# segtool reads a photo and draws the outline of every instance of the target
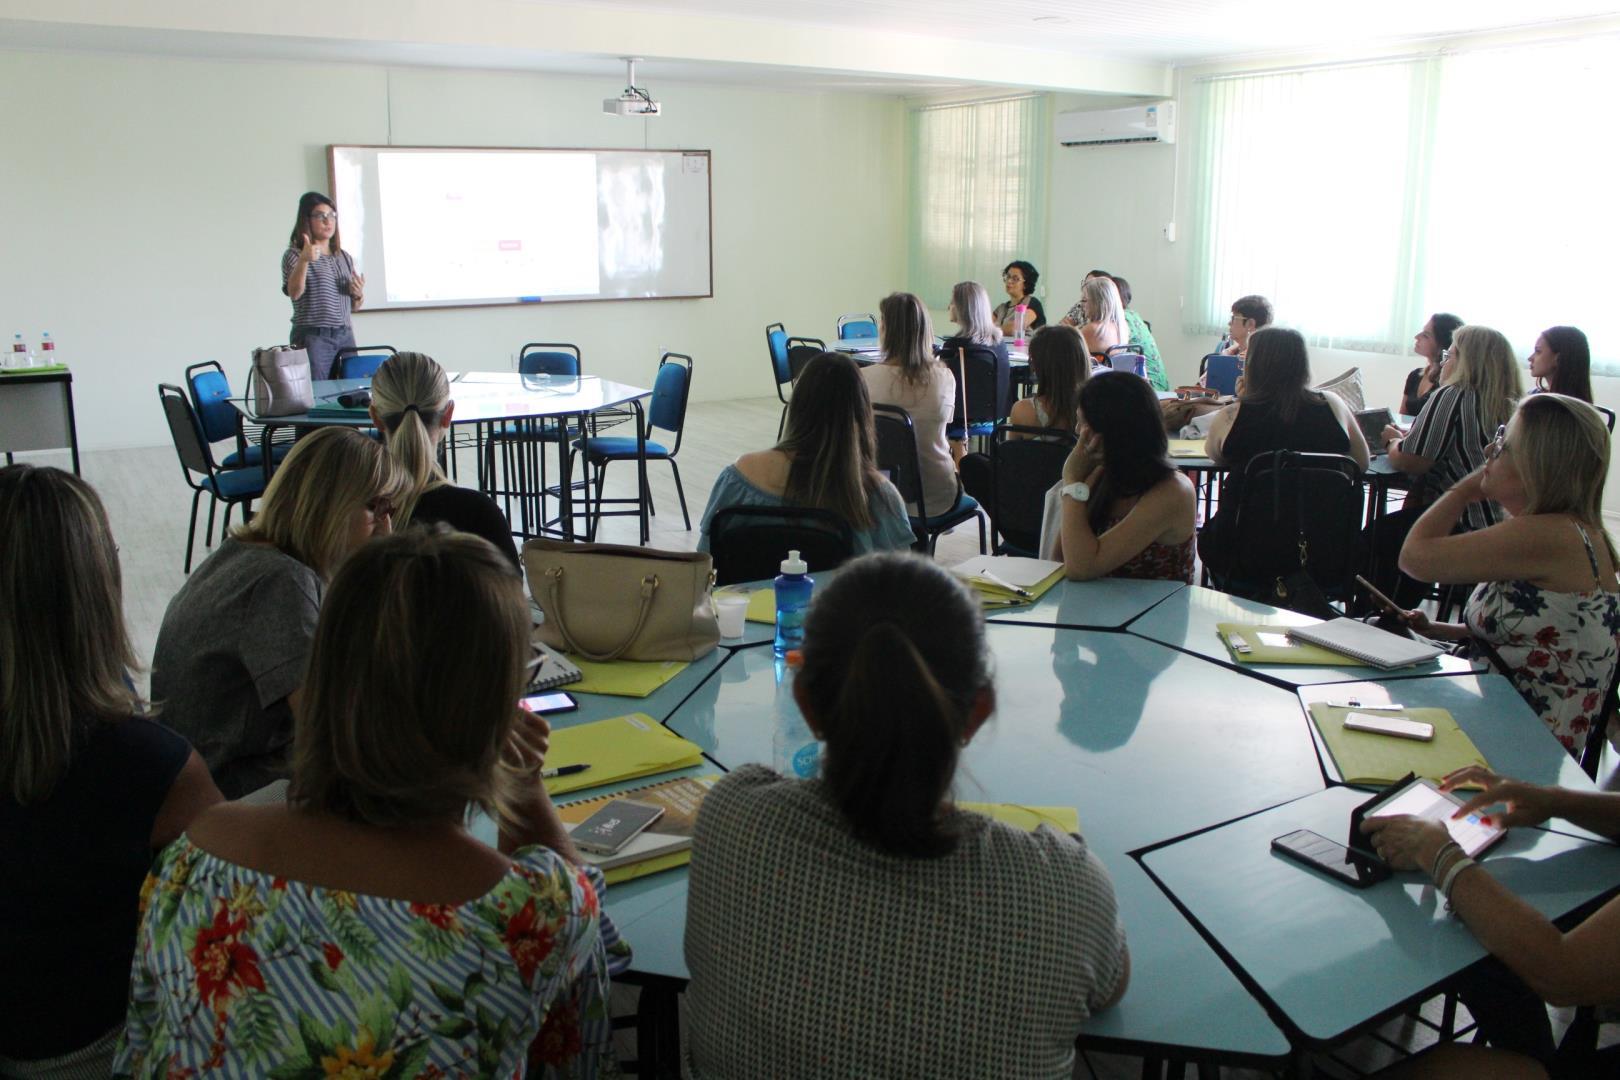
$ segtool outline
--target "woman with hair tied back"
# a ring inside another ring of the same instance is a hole
[[[1168,458],[1168,442],[1156,394],[1145,380],[1131,373],[1109,371],[1088,379],[1080,392],[1080,438],[1064,465],[1059,497],[1059,540],[1055,551],[1043,552],[1043,556],[1063,560],[1068,580],[1090,580],[1102,576],[1171,580],[1192,584],[1196,533],[1196,495],[1191,483]]]
[[[931,515],[943,515],[955,507],[959,493],[958,472],[946,431],[954,409],[956,382],[948,368],[933,355],[931,318],[919,297],[909,293],[892,293],[879,303],[879,325],[883,361],[859,370],[873,404],[893,405],[905,410],[912,418],[924,499]],[[908,514],[919,514],[917,507],[907,506]]]
[[[801,371],[789,406],[785,434],[773,449],[747,453],[721,472],[714,485],[700,524],[699,551],[708,551],[710,526],[715,514],[730,506],[806,507],[830,511],[847,521],[854,533],[856,552],[909,548],[916,540],[898,490],[876,467],[876,444],[871,406],[866,387],[856,363],[846,354],[825,352],[811,359]]]
[[[309,648],[326,585],[345,558],[374,536],[390,533],[393,509],[410,488],[405,473],[378,442],[351,428],[325,427],[300,440],[275,472],[253,521],[235,529],[188,579],[166,608],[153,654],[152,691],[166,724],[187,737],[204,758],[226,797],[235,799],[286,775],[286,758]]]
[[[334,579],[315,638],[285,804],[224,803],[199,816],[152,869],[130,982],[128,1021],[116,1064],[121,1075],[255,1075],[430,1076],[595,1075],[607,1050],[607,961],[599,913],[601,876],[581,862],[540,781],[550,730],[542,718],[516,708],[529,657],[529,615],[518,572],[486,540],[441,529],[388,537],[351,556]],[[498,849],[475,839],[464,825],[470,803],[500,822]],[[445,634],[445,613],[455,613],[455,633]]]
[[[103,507],[93,488],[68,472],[22,464],[0,468],[0,880],[0,1066],[0,1076],[107,1076],[117,1033],[122,1029],[141,884],[155,852],[179,835],[198,812],[221,798],[203,761],[180,736],[146,717],[127,676],[136,663],[124,620],[118,554]]]
[[[820,779],[786,779],[759,765],[743,766],[720,780],[703,802],[695,829],[684,945],[691,981],[685,999],[687,1064],[693,1077],[953,1075],[1069,1077],[1074,1067],[1074,1041],[1088,1016],[1120,999],[1129,979],[1129,960],[1110,877],[1083,839],[1043,826],[1032,834],[958,808],[950,798],[959,756],[994,710],[995,696],[980,607],[964,587],[928,559],[890,554],[855,559],[818,590],[807,618],[803,662],[792,693],[809,727],[824,743]]]
[[[1417,580],[1441,583],[1479,583],[1466,604],[1463,624],[1435,624],[1416,609],[1402,613],[1407,624],[1420,633],[1471,643],[1473,654],[1494,660],[1565,748],[1578,757],[1603,707],[1620,658],[1620,598],[1614,546],[1602,523],[1603,492],[1609,466],[1610,440],[1604,421],[1593,407],[1568,396],[1546,393],[1525,398],[1510,421],[1497,430],[1483,467],[1470,473],[1437,500],[1413,526],[1400,553],[1400,569]],[[1499,505],[1507,517],[1489,528],[1452,534],[1459,517],[1480,499]]]
[[[1590,347],[1585,334],[1577,328],[1568,326],[1553,326],[1538,336],[1529,364],[1530,373],[1537,383],[1534,392],[1547,391],[1573,397],[1589,403],[1593,401],[1590,373]]]
[[[1254,331],[1246,341],[1247,359],[1237,401],[1221,409],[1212,419],[1205,445],[1206,456],[1229,470],[1222,487],[1219,508],[1200,533],[1197,549],[1204,562],[1216,573],[1224,573],[1233,561],[1234,526],[1244,489],[1244,471],[1255,457],[1281,450],[1347,455],[1364,471],[1369,463],[1369,448],[1352,411],[1336,394],[1312,390],[1308,351],[1302,334],[1286,327],[1267,327]]]
[[[434,359],[418,352],[402,352],[388,358],[372,376],[370,415],[375,425],[386,434],[389,452],[409,476],[411,487],[395,508],[393,522],[395,530],[413,523],[441,523],[486,539],[518,566],[519,560],[510,525],[493,500],[482,492],[450,483],[438,463],[438,450],[450,430],[455,404],[449,393],[449,382],[443,369]]]

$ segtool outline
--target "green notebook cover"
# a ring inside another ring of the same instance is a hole
[[[1387,786],[1409,773],[1438,782],[1447,774],[1469,765],[1489,766],[1483,756],[1447,710],[1439,708],[1407,708],[1398,713],[1381,711],[1371,714],[1383,718],[1402,718],[1432,724],[1436,733],[1430,742],[1346,729],[1343,725],[1344,718],[1360,709],[1318,703],[1310,704],[1309,713],[1347,784]]]

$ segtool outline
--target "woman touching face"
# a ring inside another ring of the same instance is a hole
[[[1511,442],[1517,434],[1517,425],[1510,423],[1499,428],[1495,440],[1487,451],[1487,459],[1481,475],[1481,490],[1485,497],[1499,503],[1509,514],[1518,515],[1523,513],[1527,502],[1525,487],[1513,459]]]

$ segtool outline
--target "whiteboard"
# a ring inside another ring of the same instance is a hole
[[[516,148],[409,147],[332,145],[327,148],[331,191],[338,212],[340,243],[364,277],[367,311],[568,301],[712,297],[710,152]]]

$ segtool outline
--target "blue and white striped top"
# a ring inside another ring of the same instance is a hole
[[[351,325],[350,315],[352,303],[349,291],[353,268],[352,258],[345,251],[334,255],[322,255],[310,264],[306,271],[304,292],[293,303],[292,324],[296,327],[318,327],[345,328]],[[288,281],[298,259],[299,251],[290,246],[283,255],[281,263],[282,290],[288,292]]]

